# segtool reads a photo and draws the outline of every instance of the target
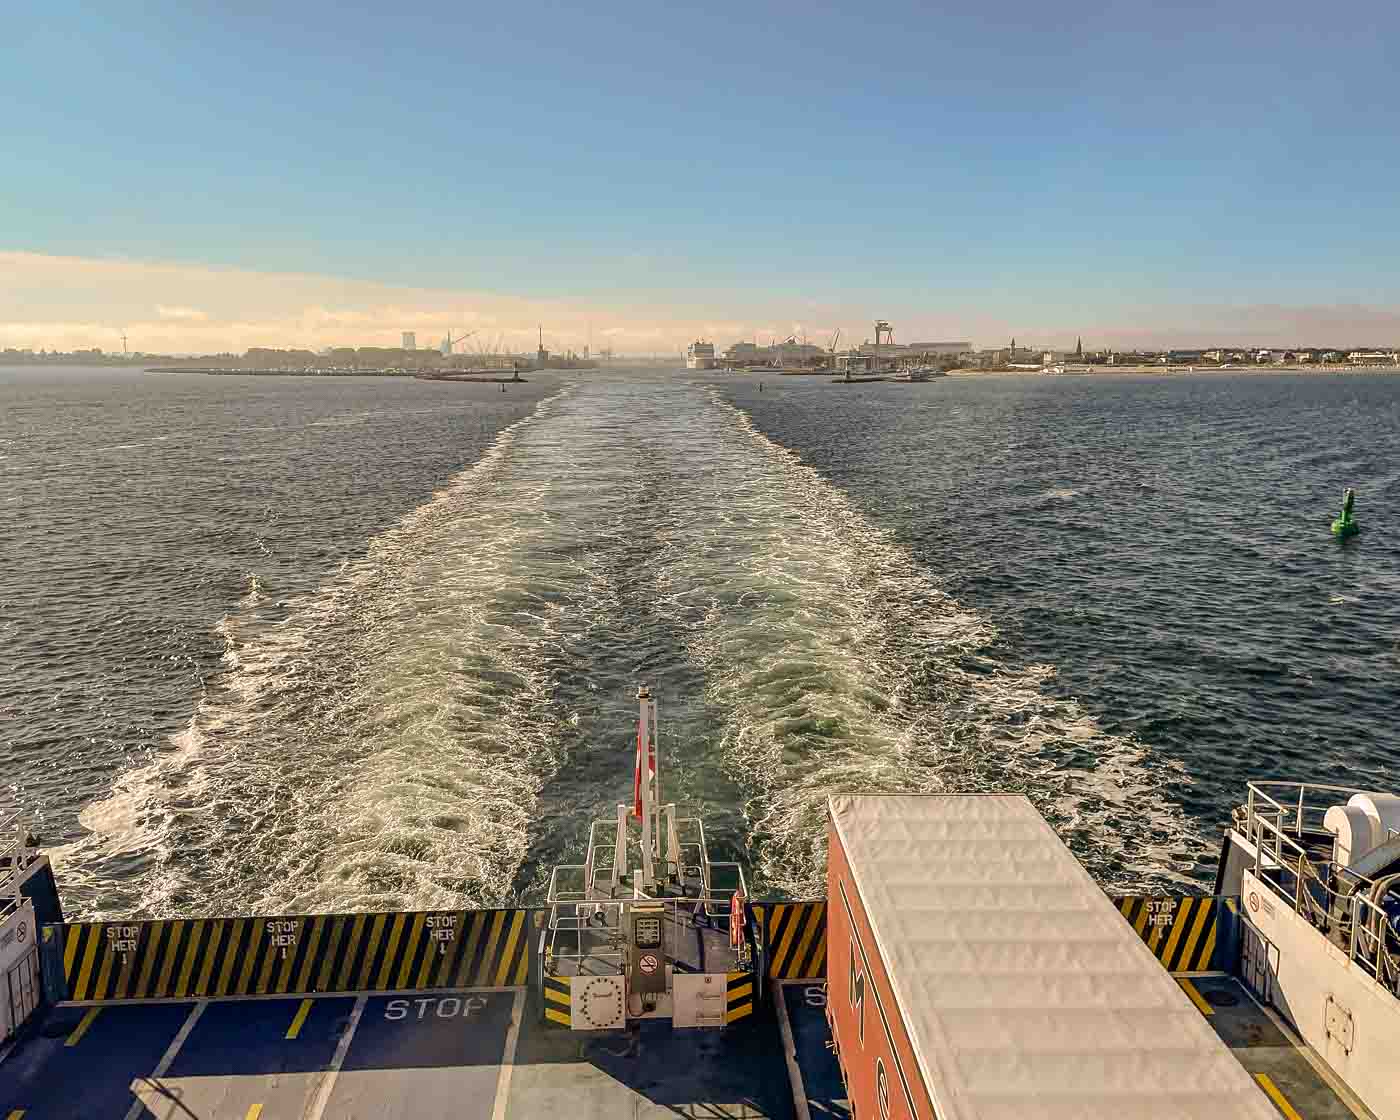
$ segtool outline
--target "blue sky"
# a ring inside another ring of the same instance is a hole
[[[621,322],[859,323],[879,314],[960,337],[1009,327],[1051,334],[1192,328],[1218,306],[1297,308],[1302,318],[1356,305],[1368,317],[1400,311],[1400,20],[1392,3],[1018,3],[949,6],[749,4],[589,6],[432,4],[357,11],[347,4],[19,4],[0,39],[1,249],[87,261],[115,258],[557,302]],[[65,317],[54,293],[0,294],[0,324]],[[103,321],[102,306],[72,307],[71,322]],[[219,323],[240,318],[232,306],[200,313]]]

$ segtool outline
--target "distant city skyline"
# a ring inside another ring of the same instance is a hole
[[[1014,333],[1051,346],[1085,346],[1388,344],[1400,336],[1400,84],[1394,80],[1400,9],[1382,0],[1329,9],[1297,0],[1243,0],[1229,7],[1017,1],[935,9],[906,0],[865,7],[723,0],[703,8],[506,8],[434,1],[388,12],[309,0],[279,12],[155,1],[137,13],[71,0],[7,11],[0,61],[8,172],[0,188],[0,346],[93,346],[175,350],[394,342],[412,330],[422,346],[481,322],[520,341],[541,322],[554,349],[610,344],[623,351],[678,351],[699,332],[723,341],[770,332],[868,332],[875,317],[893,321],[898,337],[965,337],[988,346]]]
[[[837,301],[795,300],[791,319],[746,317],[740,307],[701,308],[613,306],[563,299],[544,300],[506,294],[413,288],[330,277],[127,260],[70,258],[34,253],[0,252],[0,347],[121,352],[124,334],[131,351],[158,353],[241,352],[252,347],[323,349],[328,346],[400,346],[409,334],[419,346],[437,348],[446,332],[476,331],[466,351],[498,341],[516,352],[533,352],[542,324],[546,346],[556,351],[609,348],[621,353],[679,353],[697,337],[714,341],[720,349],[739,340],[771,341],[795,334],[825,348],[839,326],[842,348],[872,337],[876,314],[892,320],[898,342],[964,337],[980,348],[1004,346],[1013,335],[1026,344],[1071,350],[1082,337],[1086,350],[1253,345],[1267,346],[1400,345],[1400,310],[1358,307],[1184,306],[1170,310],[1176,322],[1160,327],[1136,318],[1121,322],[1007,322],[994,312],[892,314],[883,306],[866,311]]]

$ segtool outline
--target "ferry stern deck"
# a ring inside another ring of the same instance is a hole
[[[997,795],[849,796],[831,798],[827,899],[800,902],[747,900],[741,867],[710,861],[702,824],[661,801],[653,700],[642,689],[634,803],[593,827],[585,863],[556,868],[547,908],[64,923],[47,859],[25,830],[0,858],[0,1016],[0,1120],[248,1120],[354,1118],[509,1120],[539,1116],[946,1120],[1252,1119],[1396,1120],[1391,934],[1369,917],[1386,879],[1364,896],[1349,888],[1364,877],[1327,880],[1348,892],[1325,905],[1315,898],[1308,790],[1295,791],[1297,811],[1285,818],[1276,797],[1256,787],[1227,837],[1215,897],[1106,896],[1025,798]],[[1400,854],[1388,831],[1364,863],[1354,837],[1347,852],[1362,871]],[[1321,981],[1330,984],[1321,1028],[1308,1001]],[[1360,807],[1400,808],[1374,794],[1355,794]],[[1353,933],[1343,955],[1332,927],[1345,919]],[[1301,853],[1288,863],[1287,835]]]
[[[554,1115],[596,1120],[619,1117],[686,1117],[710,1120],[841,1120],[852,1116],[826,1016],[826,985],[815,977],[775,983],[772,1000],[747,1019],[722,1029],[675,1029],[665,1021],[640,1021],[625,1031],[568,1032],[542,1020],[527,987],[58,1005],[0,1061],[0,1116],[8,1120],[321,1120],[325,1118],[516,1120]],[[1264,1010],[1233,976],[1220,973],[1177,977],[1177,982],[1285,1120],[1374,1120],[1277,1017]]]

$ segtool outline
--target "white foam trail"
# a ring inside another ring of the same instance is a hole
[[[500,434],[482,459],[386,533],[282,623],[241,642],[237,625],[221,621],[227,671],[209,686],[186,743],[121,779],[111,797],[83,814],[95,834],[67,856],[91,865],[139,852],[141,895],[134,905],[115,898],[112,909],[153,913],[357,909],[396,905],[453,906],[491,902],[505,894],[527,848],[534,798],[557,763],[564,714],[552,706],[553,653],[587,614],[591,580],[569,553],[584,525],[564,522],[561,512],[576,504],[547,447],[550,418],[567,389]]]
[[[1187,783],[1183,769],[1156,759],[1137,741],[1103,733],[1076,703],[1047,694],[1050,666],[1008,667],[989,656],[995,628],[941,591],[906,550],[859,512],[845,494],[755,428],[747,414],[716,396],[699,442],[708,448],[705,483],[688,491],[689,516],[667,522],[656,574],[656,586],[676,622],[688,628],[691,656],[706,667],[709,702],[728,713],[726,744],[735,774],[750,792],[751,852],[759,884],[803,896],[822,891],[825,797],[838,791],[1012,791],[1028,793],[1104,882],[1180,882],[1204,850],[1201,836],[1180,809],[1160,792],[1164,783]]]
[[[804,895],[819,891],[824,863],[823,799],[837,790],[1025,790],[1106,884],[1180,881],[1201,849],[1200,836],[1160,788],[1188,779],[1134,740],[1105,734],[1077,704],[1048,694],[1049,666],[1008,666],[993,656],[994,625],[944,594],[908,551],[868,520],[842,492],[755,428],[745,413],[707,392],[676,382],[643,386],[609,383],[561,392],[499,435],[483,458],[384,534],[277,625],[224,619],[225,672],[210,684],[183,742],[121,780],[111,798],[83,814],[95,834],[64,855],[109,884],[135,875],[136,897],[107,892],[110,913],[189,913],[459,906],[500,901],[530,861],[535,831],[607,807],[631,771],[627,750],[598,750],[549,793],[553,823],[540,817],[540,796],[601,706],[591,690],[619,691],[640,672],[703,682],[705,715],[719,717],[719,735],[694,724],[681,765],[703,797],[728,784],[699,788],[721,766],[744,795],[747,841],[759,887]],[[678,634],[689,664],[674,658]]]

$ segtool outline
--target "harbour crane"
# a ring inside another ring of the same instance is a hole
[[[450,330],[444,338],[441,347],[441,353],[445,356],[449,356],[455,352],[455,346],[467,340],[477,333],[475,330],[469,331],[454,338]]]
[[[827,351],[834,357],[841,333],[841,329],[839,326],[834,332]]]

